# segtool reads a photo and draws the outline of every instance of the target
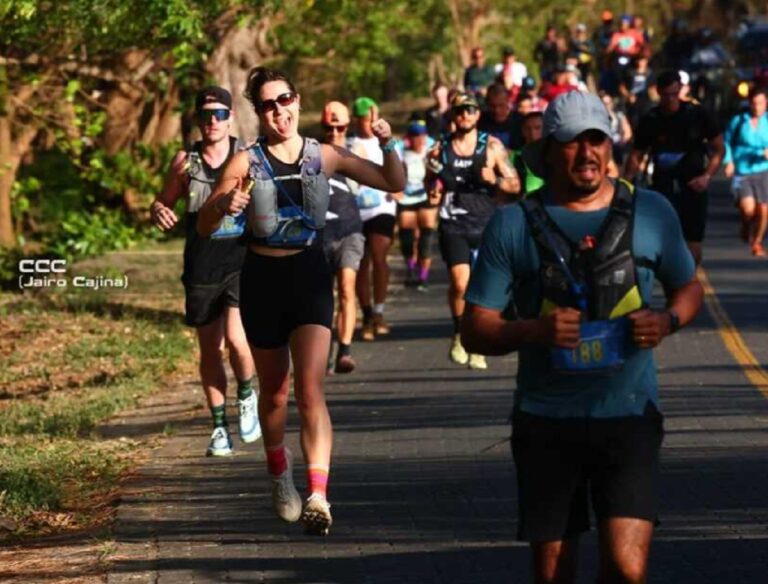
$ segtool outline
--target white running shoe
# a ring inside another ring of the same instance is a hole
[[[478,354],[469,354],[468,361],[468,365],[470,369],[477,370],[486,370],[488,367],[487,362],[485,356]]]
[[[239,433],[241,441],[245,443],[251,443],[256,441],[261,438],[262,434],[258,416],[258,398],[255,391],[249,397],[243,400],[238,400],[239,412]]]
[[[301,498],[295,487],[292,474],[293,458],[290,450],[286,447],[285,452],[287,466],[286,470],[278,477],[272,479],[272,497],[273,507],[278,517],[287,522],[295,522],[300,518],[302,511],[302,503]]]
[[[301,518],[305,528],[305,533],[309,535],[328,535],[332,520],[330,509],[330,505],[324,496],[318,493],[313,493],[307,499],[305,503]]]
[[[461,343],[460,336],[459,334],[453,335],[450,351],[449,354],[450,359],[454,362],[461,365],[465,365],[468,363],[469,357],[467,353]]]
[[[227,428],[222,426],[214,428],[209,445],[206,451],[206,456],[227,456],[233,454],[232,446],[232,442]]]

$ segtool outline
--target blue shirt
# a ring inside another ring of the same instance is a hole
[[[550,365],[550,352],[539,346],[529,346],[520,349],[515,402],[520,409],[533,414],[552,417],[595,417],[600,418],[641,415],[649,399],[658,407],[656,368],[652,350],[634,348],[628,349],[623,367],[610,373],[593,373],[574,376],[555,372]],[[522,207],[517,203],[498,209],[486,228],[465,298],[470,303],[501,312],[514,300],[523,313],[538,313],[540,302],[538,270],[540,263],[537,248],[528,228]],[[685,243],[677,215],[668,201],[656,192],[637,189],[632,250],[635,259],[644,258],[657,267],[655,275],[669,290],[679,289],[694,277],[695,269],[693,259]],[[572,241],[578,241],[589,235],[596,235],[608,212],[608,208],[586,212],[578,212],[547,203],[545,198],[545,208],[555,222]],[[652,296],[654,273],[650,268],[637,266],[640,292],[645,303],[649,303]]]
[[[757,128],[751,125],[751,112],[744,112],[734,116],[728,125],[724,134],[725,154],[722,164],[735,163],[735,173],[740,176],[754,174],[768,171],[768,161],[765,157],[764,151],[768,146],[768,116],[764,115],[759,118]]]

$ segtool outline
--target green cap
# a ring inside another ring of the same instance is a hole
[[[376,103],[372,98],[366,97],[359,97],[354,101],[353,106],[353,114],[358,117],[362,117],[366,116],[373,107],[378,107]]]

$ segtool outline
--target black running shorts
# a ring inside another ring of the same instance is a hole
[[[275,257],[257,254],[249,250],[245,259],[240,279],[241,315],[248,342],[256,348],[273,349],[287,345],[291,333],[299,326],[313,324],[331,328],[334,304],[333,297],[333,277],[321,245],[316,245],[297,254],[283,257]]]
[[[589,530],[589,498],[598,521],[615,517],[636,518],[656,522],[658,510],[659,453],[663,437],[663,417],[649,401],[643,415],[613,418],[554,418],[532,415],[516,409],[513,415],[512,449],[517,472],[519,521],[518,538],[524,541],[540,542],[564,540]]]
[[[443,229],[439,229],[439,242],[442,258],[449,268],[461,264],[467,264],[471,265],[473,261],[472,253],[479,249],[482,237],[482,233],[474,233],[470,234],[456,233]]]
[[[386,214],[380,214],[363,222],[363,233],[367,240],[371,234],[378,234],[389,238],[393,238],[396,224],[396,218],[394,215]]]
[[[239,303],[239,280],[240,272],[235,272],[228,275],[220,282],[213,284],[184,284],[185,294],[185,322],[188,326],[201,327],[211,323],[221,316],[227,307],[237,307]]]

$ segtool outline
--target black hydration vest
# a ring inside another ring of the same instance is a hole
[[[521,202],[531,234],[534,239],[540,258],[539,274],[541,298],[538,314],[522,315],[528,319],[547,314],[559,307],[580,308],[572,290],[572,285],[551,245],[554,244],[574,277],[585,292],[587,303],[587,320],[610,320],[625,315],[642,307],[643,302],[638,285],[636,265],[632,252],[635,202],[634,187],[625,181],[619,180],[607,215],[595,237],[576,242],[570,240],[546,211],[541,199],[542,189]],[[543,226],[548,232],[549,238],[544,231]]]
[[[458,156],[454,151],[450,139],[444,140],[441,144],[441,158],[442,168],[439,176],[443,182],[446,195],[440,214],[442,220],[441,227],[445,228],[454,222],[460,224],[462,230],[470,232],[482,231],[496,208],[493,187],[481,179],[481,172],[487,161],[488,133],[478,132],[477,143],[474,152],[471,157]]]

